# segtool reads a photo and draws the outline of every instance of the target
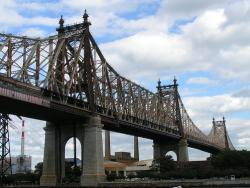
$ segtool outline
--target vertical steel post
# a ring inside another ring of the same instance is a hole
[[[22,77],[22,81],[24,82],[28,81],[26,80],[28,76],[27,75],[27,69],[24,69],[26,63],[27,57],[26,59],[27,53],[28,42],[27,42],[25,38],[23,41],[23,63],[22,67],[23,67]]]
[[[84,32],[84,83],[86,86],[86,95],[88,100],[89,106],[91,111],[95,111],[94,91],[93,86],[94,88],[93,79],[93,67],[91,66],[94,66],[91,48],[90,39],[89,26],[92,24],[88,21],[88,17],[89,17],[85,9],[85,12],[83,16],[84,21],[83,23],[86,28]]]
[[[229,144],[227,134],[226,126],[225,121],[226,123],[225,118],[224,116],[223,118],[223,123],[224,129],[225,143],[225,149],[228,150],[229,148]]]
[[[60,96],[63,97],[64,95],[64,77],[65,71],[64,69],[65,53],[66,48],[65,43],[64,43],[60,51],[56,65],[56,73],[55,71],[56,80],[57,88],[58,86]],[[59,39],[57,43],[60,44],[63,39],[64,33],[65,33],[64,26],[64,20],[62,16],[61,15],[61,19],[59,21],[59,28],[57,28],[58,33],[58,37]]]
[[[183,138],[185,137],[182,123],[180,108],[179,101],[178,86],[176,78],[175,77],[173,81],[174,83],[173,85],[174,89],[174,93],[175,109],[176,123],[179,129],[181,137]]]
[[[11,77],[12,65],[12,48],[11,37],[8,38],[8,43],[7,58],[7,77]]]
[[[36,70],[35,81],[35,85],[38,86],[39,86],[39,82],[40,68],[40,43],[38,43],[36,50]]]

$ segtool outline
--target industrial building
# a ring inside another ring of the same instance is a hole
[[[12,169],[8,170],[8,174],[25,173],[29,173],[31,172],[31,168],[32,158],[31,156],[25,155],[24,150],[25,138],[24,121],[23,119],[22,121],[22,125],[21,142],[21,154],[16,156],[12,156],[11,159],[11,168]],[[9,158],[8,161],[10,160]]]
[[[118,176],[126,176],[130,174],[137,174],[137,172],[146,171],[150,170],[151,165],[153,160],[152,159],[150,160],[143,160],[130,163],[119,162],[111,161],[104,161],[104,166],[106,174],[115,174]]]
[[[17,156],[11,157],[11,166],[12,174],[21,173],[30,173],[31,171],[31,167],[32,157],[30,156],[25,155],[21,156],[23,155],[19,155]]]

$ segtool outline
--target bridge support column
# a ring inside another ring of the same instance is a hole
[[[178,144],[178,161],[185,162],[185,161],[189,161],[188,150],[188,144],[186,139],[181,139]]]
[[[162,157],[161,146],[160,144],[155,141],[153,143],[153,160],[154,160],[158,159]]]
[[[178,144],[174,142],[168,142],[154,141],[153,144],[153,159],[155,160],[163,157],[170,151],[172,151],[176,153],[177,157],[178,160]]]
[[[43,168],[43,172],[40,181],[40,185],[43,186],[56,186],[57,182],[57,177],[56,160],[57,158],[56,153],[56,132],[55,125],[47,121],[46,126],[44,129],[45,131],[45,144],[44,151]]]
[[[177,157],[177,161],[187,161],[189,160],[188,153],[188,146],[187,141],[186,139],[182,139],[178,142],[168,142],[154,141],[153,149],[154,151],[153,160],[158,159],[165,156],[167,153],[167,152],[171,151],[175,152]]]
[[[102,130],[103,124],[102,126],[100,117],[96,116],[97,117],[90,117],[88,122],[86,126],[85,124],[84,139],[83,166],[82,174],[81,179],[81,185],[84,186],[96,186],[101,182],[105,180],[104,163],[103,155],[102,134]]]

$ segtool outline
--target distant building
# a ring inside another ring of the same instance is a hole
[[[11,166],[12,174],[21,173],[30,173],[31,171],[31,166],[32,158],[31,156],[23,155],[24,156],[19,155],[17,156],[11,157]],[[11,173],[10,170],[8,171],[9,175]]]
[[[136,158],[131,157],[131,153],[129,152],[115,152],[115,155],[111,155],[110,157],[110,161],[120,162],[128,164],[132,163],[138,160],[134,159]]]
[[[146,171],[150,170],[151,165],[153,160],[140,160],[142,161],[138,161],[128,164],[121,162],[108,161],[104,161],[104,166],[106,174],[116,174],[117,176],[122,175],[126,176],[130,174],[137,174],[137,173],[142,171]]]

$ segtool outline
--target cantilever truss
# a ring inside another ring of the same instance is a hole
[[[120,120],[126,121],[139,120],[136,122],[158,125],[162,131],[169,131],[180,136],[190,139],[194,139],[211,145],[219,143],[202,133],[192,121],[185,109],[177,89],[176,80],[173,85],[162,88],[158,86],[158,92],[154,93],[120,75],[109,65],[100,50],[89,30],[90,22],[87,21],[88,16],[85,12],[83,23],[64,27],[62,17],[60,21],[60,26],[57,30],[59,35],[43,39],[34,39],[26,37],[20,37],[4,34],[0,34],[0,74],[31,85],[43,88],[43,94],[56,96],[61,103],[70,104],[74,103],[95,113],[114,117]],[[218,145],[218,147],[225,148],[225,146]]]

